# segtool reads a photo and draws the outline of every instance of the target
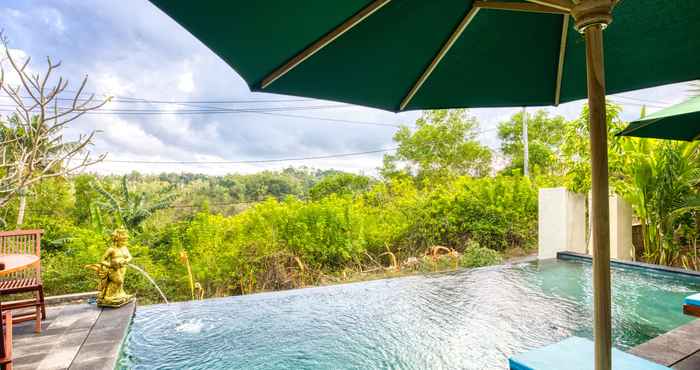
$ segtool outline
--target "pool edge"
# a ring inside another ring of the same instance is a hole
[[[136,300],[133,301],[119,308],[102,308],[98,317],[72,361],[69,369],[116,369],[124,343],[135,314],[136,308]]]
[[[700,272],[673,267],[652,264],[634,261],[625,261],[614,259],[610,259],[611,266],[625,267],[661,272],[673,274],[678,274],[698,278],[700,278]],[[557,252],[557,259],[564,260],[579,260],[592,261],[592,257],[590,255],[569,251]]]

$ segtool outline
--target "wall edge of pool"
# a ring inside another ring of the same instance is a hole
[[[700,272],[673,267],[652,264],[634,261],[625,261],[614,259],[610,259],[611,266],[622,267],[660,272],[672,274],[677,274],[691,277],[700,278]],[[591,262],[592,258],[591,255],[568,251],[557,252],[557,259],[562,260],[570,260]]]
[[[126,345],[127,339],[129,335],[131,330],[138,305],[138,299],[134,298],[129,304],[129,309],[130,313],[128,316],[128,321],[124,329],[118,348],[116,355],[113,359],[111,368],[115,370],[121,369],[120,361],[124,355],[124,350]]]

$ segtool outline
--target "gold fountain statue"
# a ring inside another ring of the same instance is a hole
[[[133,295],[126,294],[123,287],[125,274],[127,264],[133,259],[127,247],[128,241],[128,233],[124,228],[119,228],[114,231],[111,236],[112,242],[105,253],[100,263],[85,266],[97,272],[99,278],[97,300],[97,305],[103,307],[120,307],[132,301]]]

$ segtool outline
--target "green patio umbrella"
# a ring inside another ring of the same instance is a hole
[[[619,136],[627,136],[664,139],[677,140],[692,141],[700,139],[700,96],[698,96],[676,105],[661,110],[632,122],[624,130],[617,134]]]
[[[592,173],[592,237],[594,253],[594,326],[596,369],[609,369],[611,365],[611,339],[607,135],[605,111],[605,90],[614,93],[700,78],[700,8],[696,0],[377,0],[230,1],[224,0],[179,1],[151,0],[154,4],[179,23],[236,70],[253,90],[334,100],[395,111],[418,109],[555,105],[587,96],[589,100]],[[603,48],[603,31],[610,24],[606,36],[607,48]]]

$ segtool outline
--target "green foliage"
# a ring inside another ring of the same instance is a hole
[[[631,203],[642,224],[643,240],[643,255],[646,260],[654,263],[671,264],[678,261],[679,255],[678,231],[683,230],[692,239],[698,230],[696,219],[691,215],[700,208],[698,200],[700,196],[700,145],[693,143],[661,141],[645,139],[627,138],[622,144],[621,149],[624,159],[624,179],[618,187],[619,192]]]
[[[302,187],[298,179],[285,173],[275,173],[266,171],[253,176],[249,176],[242,179],[244,186],[246,199],[255,200],[262,200],[268,196],[273,196],[278,199],[282,199],[288,195],[300,195],[302,192]]]
[[[402,173],[414,174],[419,180],[426,179],[437,179],[453,176],[465,175],[484,176],[490,172],[492,155],[490,150],[477,141],[478,123],[476,119],[468,115],[465,109],[455,109],[451,110],[443,110],[425,111],[422,117],[415,122],[416,127],[413,131],[407,127],[402,126],[393,138],[398,144],[397,154],[385,156],[382,174],[386,177],[396,176]],[[407,165],[403,170],[398,167],[400,163]]]
[[[609,175],[611,192],[622,195],[632,206],[640,222],[642,230],[642,249],[639,253],[646,262],[666,264],[679,264],[682,246],[694,239],[700,230],[693,213],[697,211],[697,203],[700,180],[700,151],[697,143],[689,143],[622,137],[614,135],[627,125],[619,118],[621,110],[619,106],[608,104],[606,109],[608,124],[608,145]],[[567,169],[566,184],[570,190],[585,194],[590,188],[590,160],[588,134],[588,111],[585,106],[579,119],[568,123],[563,148],[564,161]],[[643,108],[641,115],[646,114]]]
[[[358,175],[347,173],[341,173],[325,177],[310,188],[309,193],[312,200],[316,200],[333,195],[343,196],[346,195],[354,195],[365,192],[369,189],[370,183],[370,178],[365,176]]]
[[[560,148],[564,140],[566,122],[562,116],[550,117],[545,110],[539,110],[534,114],[527,114],[528,127],[529,161],[532,174],[560,174],[562,170],[562,164],[560,160]],[[523,121],[523,111],[513,115],[508,121],[502,122],[498,125],[498,136],[501,141],[501,152],[510,160],[510,164],[502,171],[506,173],[522,173],[524,162]]]
[[[471,243],[464,252],[459,262],[460,266],[469,268],[493,265],[502,262],[502,257],[498,252],[491,249],[482,247],[477,243]]]
[[[105,231],[122,222],[132,228],[130,249],[136,264],[148,271],[172,300],[191,298],[189,277],[180,257],[182,250],[187,252],[195,282],[201,283],[206,296],[218,296],[272,289],[283,289],[343,279],[347,275],[373,268],[388,250],[401,263],[412,257],[421,257],[432,245],[446,245],[469,257],[443,257],[424,266],[427,271],[493,263],[501,250],[513,246],[527,249],[535,242],[536,186],[529,180],[513,176],[490,178],[453,177],[433,183],[426,178],[419,187],[413,179],[399,178],[371,183],[367,177],[329,172],[309,177],[300,193],[312,195],[308,201],[290,195],[279,201],[274,195],[228,215],[208,210],[206,197],[201,207],[187,208],[178,206],[201,185],[215,184],[217,188],[226,180],[236,189],[242,178],[182,179],[131,174],[125,177],[79,176],[66,181],[58,180],[42,183],[36,192],[33,207],[46,213],[30,213],[26,226],[45,229],[43,260],[47,293],[52,294],[94,290],[94,276],[82,266],[99,260],[107,245]],[[155,291],[139,274],[129,271],[128,288],[149,301],[159,301]],[[174,207],[165,207],[158,201],[174,189]],[[191,212],[174,218],[173,212]],[[176,186],[169,181],[190,181]]]
[[[579,118],[567,123],[562,148],[564,167],[567,171],[565,175],[565,185],[569,190],[580,193],[587,193],[590,189],[590,172],[589,115],[588,107],[584,106]],[[624,170],[623,157],[620,150],[621,139],[614,135],[624,128],[626,124],[620,119],[621,107],[609,102],[606,106],[606,114],[608,133],[608,157],[611,189],[615,189],[618,185],[619,176],[615,176]]]
[[[105,201],[98,203],[99,208],[111,215],[115,227],[124,227],[131,231],[140,231],[142,223],[155,212],[168,207],[173,201],[175,197],[170,188],[153,193],[142,192],[134,193],[129,190],[126,176],[123,176],[121,183],[120,193],[117,195],[109,192],[97,182],[93,182],[94,190],[101,194]]]
[[[417,221],[410,230],[412,239],[425,247],[436,244],[449,246],[461,251],[468,241],[477,241],[480,245],[496,250],[503,250],[512,246],[530,247],[535,241],[537,195],[537,191],[530,181],[521,177],[504,177],[477,179],[462,177],[452,183],[439,187],[427,196],[426,205],[416,217]]]
[[[99,194],[94,188],[93,184],[96,180],[95,175],[82,174],[74,177],[73,182],[75,198],[75,206],[73,209],[73,216],[78,225],[86,225],[91,223],[95,216],[94,214],[96,205],[95,201],[99,198]]]

